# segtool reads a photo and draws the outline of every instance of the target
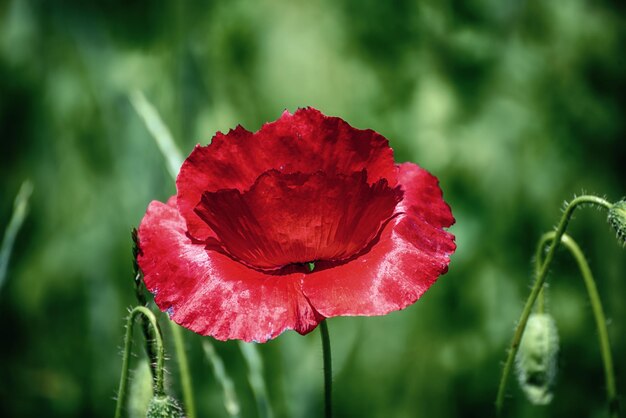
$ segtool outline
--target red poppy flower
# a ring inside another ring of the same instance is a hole
[[[344,315],[383,315],[414,303],[448,267],[450,254],[455,250],[454,236],[444,230],[454,222],[449,206],[443,201],[437,179],[413,163],[394,164],[392,149],[384,137],[373,131],[355,129],[339,118],[325,116],[315,109],[307,108],[292,113],[286,112],[277,121],[266,124],[254,134],[239,126],[227,134],[217,133],[208,147],[197,146],[183,164],[176,182],[178,192],[166,204],[153,200],[139,227],[140,252],[138,259],[147,288],[154,294],[157,305],[177,323],[198,333],[222,340],[231,339],[264,342],[291,328],[304,335],[314,329],[323,318]]]

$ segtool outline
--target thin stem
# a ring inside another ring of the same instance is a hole
[[[132,249],[133,259],[134,290],[139,305],[148,307],[148,303],[143,291],[142,274],[138,265],[137,258],[140,252],[138,233],[137,229],[133,227],[131,234],[133,245]],[[156,374],[156,369],[157,357],[154,345],[152,342],[153,338],[151,333],[149,321],[146,319],[142,319],[142,330],[144,335],[146,352],[150,361],[150,369],[153,379]]]
[[[131,310],[127,318],[126,331],[124,342],[124,348],[122,368],[122,372],[119,385],[117,401],[115,413],[115,418],[120,418],[122,409],[126,399],[126,390],[128,377],[130,353],[132,344],[132,335],[135,319],[139,314],[148,320],[152,327],[154,336],[154,343],[156,344],[157,360],[156,375],[153,376],[154,386],[154,396],[165,396],[164,387],[164,378],[163,374],[164,368],[164,348],[161,333],[154,315],[149,309],[143,306],[137,306]]]
[[[543,253],[547,244],[552,241],[553,241],[555,233],[554,232],[550,232],[542,235],[539,241],[536,249],[535,256],[534,277],[538,277],[540,273],[542,265],[543,259]],[[536,304],[538,313],[543,313],[545,309],[545,299],[546,285],[544,284],[538,296]]]
[[[324,383],[325,405],[325,418],[332,418],[332,363],[331,354],[330,339],[326,320],[323,320],[320,324],[320,329],[322,341],[324,372]]]
[[[544,285],[540,291],[538,296],[537,299],[536,306],[537,304],[536,311],[537,313],[542,314],[544,313],[545,309],[545,295],[546,289]]]
[[[611,417],[618,417],[618,403],[614,371],[605,316],[599,294],[590,268],[581,249],[571,237],[564,233],[561,239],[562,244],[567,248],[576,260],[584,281],[591,304],[596,324],[602,359],[604,367],[607,396]],[[549,238],[554,239],[554,233],[548,233]]]
[[[157,362],[157,354],[155,350],[155,346],[152,342],[154,339],[148,319],[142,317],[142,331],[144,335],[146,352],[150,361],[150,369],[153,379],[157,372],[156,368]],[[142,290],[141,274],[135,267],[135,276],[134,280],[135,284],[135,292],[139,305],[147,307],[147,301]]]
[[[503,370],[498,390],[496,401],[496,412],[501,416],[507,381],[511,371],[514,360],[529,317],[536,300],[543,287],[549,267],[552,262],[557,248],[566,229],[574,211],[579,205],[592,204],[609,209],[612,205],[604,199],[594,196],[583,195],[575,198],[567,205],[555,232],[553,239],[530,294],[526,302],[509,348],[507,358]]]
[[[169,321],[172,332],[177,359],[179,367],[179,371],[181,382],[183,399],[187,418],[195,418],[196,416],[195,405],[189,365],[184,345],[184,338],[180,327],[172,321]]]

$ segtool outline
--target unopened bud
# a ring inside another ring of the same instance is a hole
[[[613,204],[609,210],[608,216],[608,220],[611,225],[615,230],[617,235],[617,238],[622,245],[626,246],[626,200],[622,200],[614,204]]]
[[[537,405],[545,405],[551,402],[553,396],[552,391],[556,375],[559,338],[555,322],[550,314],[531,314],[528,319],[523,337],[516,358],[516,369],[519,382],[522,389],[531,403]]]
[[[176,400],[169,396],[161,395],[153,397],[150,402],[146,416],[148,418],[184,418],[184,414],[182,409]]]

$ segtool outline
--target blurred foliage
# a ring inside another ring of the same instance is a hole
[[[315,2],[266,0],[190,1],[107,0],[102,2],[6,0],[0,3],[0,230],[6,229],[20,184],[27,178],[35,183],[30,214],[17,238],[0,302],[4,331],[0,353],[0,416],[107,417],[113,413],[126,308],[134,303],[130,232],[152,199],[166,200],[175,190],[164,161],[128,96],[141,90],[160,113],[182,151],[189,152],[196,143],[206,144],[215,132],[241,124],[254,131],[287,109],[310,105],[343,118],[356,127],[375,129],[389,138],[399,161],[415,161],[437,175],[458,222],[452,229],[459,245],[448,272],[419,302],[404,311],[377,318],[333,318],[329,323],[335,361],[335,408],[338,416],[385,417],[483,417],[492,415],[501,363],[530,284],[531,260],[536,240],[558,220],[562,201],[582,191],[604,195],[614,202],[626,193],[626,54],[626,11],[622,2],[570,0],[560,2],[471,0],[424,1],[326,0]],[[561,252],[552,273],[549,305],[561,332],[560,369],[551,406],[531,407],[513,383],[506,408],[511,416],[605,416],[603,374],[589,305],[573,261]],[[304,338],[290,331],[260,348],[270,402],[277,417],[319,417],[322,405],[321,355],[317,331]],[[604,220],[606,214],[581,210],[569,230],[587,253],[607,312],[620,394],[626,389],[626,305],[626,257]],[[186,332],[199,416],[227,416],[220,388],[202,351],[202,338]],[[248,368],[236,343],[213,343],[234,383],[243,418],[257,416],[255,399],[247,378]],[[181,399],[174,358],[169,362],[171,391]]]

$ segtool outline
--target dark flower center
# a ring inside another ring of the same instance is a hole
[[[212,250],[216,247],[244,263],[259,269],[278,269],[291,264],[303,264],[322,260],[337,261],[349,258],[364,249],[377,235],[383,223],[391,217],[397,204],[402,198],[401,188],[390,188],[386,180],[382,179],[370,185],[365,170],[348,175],[327,175],[323,172],[285,174],[276,170],[269,170],[261,175],[248,191],[242,192],[236,189],[228,189],[204,193],[194,212],[215,231],[219,242],[212,242],[206,247]]]

